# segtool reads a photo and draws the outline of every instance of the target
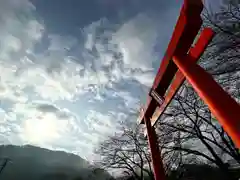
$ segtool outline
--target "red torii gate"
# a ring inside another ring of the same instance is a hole
[[[214,33],[212,29],[208,28],[203,29],[197,41],[193,47],[191,47],[202,25],[202,20],[200,15],[203,9],[203,4],[201,0],[185,0],[180,13],[176,26],[164,57],[163,58],[160,67],[156,76],[152,87],[148,95],[147,104],[140,117],[140,123],[145,123],[146,125],[148,140],[150,148],[155,178],[157,180],[165,180],[165,175],[154,127],[152,127],[161,116],[186,78],[198,94],[207,105],[213,114],[233,140],[238,148],[240,148],[240,106],[230,95],[225,92],[217,82],[202,68],[196,63],[214,36]]]

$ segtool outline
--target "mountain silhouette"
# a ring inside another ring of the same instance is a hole
[[[102,169],[95,167],[91,166],[89,162],[76,155],[68,153],[61,151],[54,151],[29,145],[21,146],[8,145],[0,146],[0,170],[4,166],[0,174],[0,180],[38,180],[96,180],[94,179],[103,180],[108,180],[113,179],[107,172]]]

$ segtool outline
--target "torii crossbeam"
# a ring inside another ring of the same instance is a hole
[[[203,29],[197,41],[193,47],[193,43],[202,25],[202,20],[200,15],[203,9],[203,4],[201,0],[185,0],[180,13],[176,26],[164,57],[163,58],[160,67],[156,76],[152,87],[148,95],[147,104],[142,112],[140,116],[140,123],[145,123],[146,125],[148,139],[151,152],[155,179],[158,180],[164,180],[165,178],[164,170],[161,159],[155,131],[153,127],[157,120],[159,120],[164,111],[167,107],[183,82],[187,79],[197,93],[208,106],[212,113],[231,137],[239,149],[240,147],[240,105],[228,94],[221,87],[207,72],[196,63],[214,36],[214,33],[212,29],[208,28]]]

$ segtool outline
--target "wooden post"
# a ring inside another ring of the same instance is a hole
[[[154,173],[155,180],[164,180],[166,179],[165,174],[161,157],[159,149],[159,147],[156,134],[154,127],[152,127],[150,120],[150,118],[144,117],[144,119],[147,131],[147,135],[150,149],[151,153],[152,162]]]
[[[223,127],[224,129],[233,140],[238,148],[240,148],[240,105],[226,92],[222,88],[213,78],[213,77],[197,64],[192,61],[190,55],[186,55],[181,57],[174,56],[173,59],[174,63],[175,63],[198,94],[208,106],[213,114]]]

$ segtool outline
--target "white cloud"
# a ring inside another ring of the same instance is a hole
[[[76,93],[80,90],[78,86],[81,82],[79,75],[78,77],[78,72],[82,67],[78,65],[72,65],[70,61],[67,61],[67,65],[61,72],[57,73],[49,74],[40,66],[34,66],[23,64],[15,65],[12,63],[7,63],[2,62],[0,65],[0,69],[3,74],[1,77],[1,84],[0,82],[1,90],[1,96],[17,101],[16,97],[18,96],[19,100],[24,97],[23,101],[27,101],[26,92],[22,92],[27,88],[31,88],[28,93],[37,93],[36,96],[39,96],[44,99],[50,99],[54,100],[61,99],[72,99]]]
[[[138,81],[141,85],[151,86],[152,79],[151,79],[154,75],[154,71],[153,62],[155,62],[157,58],[156,54],[154,52],[154,45],[156,44],[157,34],[159,28],[156,24],[151,18],[144,14],[139,14],[137,16],[120,26],[118,25],[113,25],[103,33],[100,33],[99,30],[108,25],[108,21],[105,19],[95,22],[83,30],[86,35],[85,48],[89,50],[92,58],[93,59],[92,64],[96,71],[101,72],[106,69],[108,69],[108,76],[106,80],[109,84],[114,83],[118,83],[122,80],[134,80]],[[142,73],[137,73],[139,71]]]
[[[137,80],[140,84],[145,85],[148,87],[151,87],[154,79],[155,78],[155,74],[152,72],[135,72],[131,75],[133,76],[135,80]]]
[[[0,84],[0,97],[8,100],[12,103],[10,110],[4,111],[4,125],[1,126],[1,132],[8,141],[15,144],[22,143],[30,143],[54,149],[61,148],[81,154],[85,151],[85,157],[89,156],[97,143],[116,131],[118,127],[117,122],[124,119],[122,115],[112,112],[104,114],[91,109],[86,118],[75,115],[68,110],[59,108],[56,104],[59,100],[66,101],[71,101],[79,99],[83,95],[87,93],[92,93],[94,99],[102,101],[104,100],[100,94],[106,88],[112,88],[113,83],[121,83],[121,80],[129,80],[134,79],[145,84],[148,80],[142,81],[140,77],[147,72],[139,73],[131,72],[131,69],[140,69],[144,70],[149,68],[136,67],[134,62],[129,66],[130,59],[121,59],[129,57],[120,57],[121,49],[117,43],[116,47],[111,39],[117,34],[122,35],[121,33],[104,34],[102,38],[110,38],[106,45],[102,40],[94,42],[91,35],[87,35],[89,42],[85,46],[90,50],[95,47],[98,53],[98,57],[91,61],[91,58],[87,56],[83,64],[78,63],[76,58],[68,55],[67,51],[78,43],[70,37],[63,37],[56,35],[48,35],[50,41],[50,45],[45,53],[34,54],[34,44],[41,40],[42,35],[43,25],[35,20],[24,21],[26,26],[6,26],[5,32],[8,34],[5,39],[5,46],[2,46],[0,60],[0,70],[2,73]],[[126,107],[137,106],[138,100],[132,97],[130,93],[126,92],[120,92],[112,96],[124,101]],[[13,27],[24,33],[13,35],[12,30]],[[17,25],[23,23],[16,17],[14,17]],[[30,37],[25,37],[27,33]],[[25,33],[24,38],[21,35]],[[138,55],[135,52],[134,56]]]
[[[20,2],[15,0],[11,0],[7,1],[1,1],[0,12],[0,21],[1,25],[0,34],[0,60],[10,60],[19,61],[19,58],[23,57],[27,52],[31,50],[36,42],[41,39],[44,29],[43,25],[36,20],[32,15],[30,19],[25,18],[30,16],[29,15],[34,8],[30,2],[26,0]]]
[[[90,156],[91,152],[98,141],[104,135],[98,131],[101,127],[105,128],[106,134],[108,129],[105,124],[101,124],[100,120],[94,123],[92,127],[95,130],[90,133],[81,127],[87,126],[86,121],[92,119],[88,116],[86,120],[82,120],[83,124],[78,116],[66,109],[60,108],[52,103],[63,99],[65,102],[74,100],[83,94],[91,92],[96,93],[103,87],[108,85],[109,80],[106,72],[102,70],[100,71],[95,71],[86,63],[82,65],[76,62],[75,59],[67,55],[68,50],[75,45],[75,41],[71,38],[54,35],[49,35],[50,41],[50,45],[45,54],[34,54],[34,44],[41,40],[43,26],[34,19],[25,19],[23,22],[14,14],[6,19],[6,24],[0,33],[1,38],[0,61],[1,80],[0,83],[0,98],[8,100],[11,104],[9,110],[4,110],[0,113],[2,117],[0,125],[1,142],[5,143],[20,144],[29,143],[53,149],[64,149],[67,151],[75,152],[85,157]],[[25,6],[16,5],[20,10],[26,12]],[[103,115],[97,117],[106,119],[108,117]],[[15,29],[20,32],[15,33]],[[42,100],[42,102],[36,101],[37,100]],[[14,22],[10,26],[10,22]]]
[[[87,125],[89,130],[92,131],[98,132],[100,136],[103,136],[113,133],[115,129],[114,126],[116,125],[116,121],[114,121],[114,117],[112,113],[104,114],[101,113],[93,110],[91,110],[88,115],[85,122]]]
[[[144,71],[150,70],[154,70],[152,64],[156,59],[153,52],[153,48],[156,42],[157,36],[157,29],[156,22],[155,22],[150,18],[146,15],[142,14],[139,14],[139,15],[122,25],[122,26],[114,35],[114,41],[116,41],[123,55],[124,66],[127,68],[136,69],[140,69]]]
[[[77,122],[79,121],[78,116],[66,109],[62,109],[53,104],[42,101],[30,103],[17,104],[13,107],[11,113],[16,115],[15,119],[11,119],[8,117],[4,128],[13,128],[10,126],[15,125],[18,130],[17,132],[9,132],[13,135],[18,136],[18,141],[23,144],[28,143],[44,147],[48,147],[52,149],[63,148],[67,144],[77,143],[77,141],[81,141],[81,134],[83,131]],[[15,144],[19,142],[11,141]],[[75,139],[75,141],[70,141],[71,139]],[[65,151],[69,151],[66,147]]]
[[[6,111],[0,108],[0,125],[6,123]],[[4,128],[3,126],[0,126],[1,130],[0,129],[0,134],[4,133],[2,132]]]
[[[130,92],[124,91],[117,91],[113,93],[113,97],[117,97],[123,99],[124,103],[126,108],[130,110],[131,109],[135,109],[136,111],[139,107],[140,101],[138,98],[134,97],[133,96]]]
[[[27,0],[2,0],[0,4],[0,70],[1,74],[0,81],[0,99],[8,102],[0,105],[0,142],[18,144],[30,143],[53,149],[62,149],[80,154],[85,157],[90,157],[97,143],[119,129],[117,122],[128,120],[126,112],[131,108],[138,109],[139,101],[129,90],[118,89],[118,87],[135,89],[134,84],[150,87],[154,76],[154,62],[157,58],[153,50],[159,28],[152,19],[145,14],[141,14],[121,25],[112,25],[105,19],[95,22],[82,30],[87,41],[82,42],[71,36],[61,36],[57,34],[49,34],[43,23],[33,16],[34,6]],[[43,44],[45,51],[36,53],[35,44],[41,42],[44,33],[48,39],[51,45]],[[113,98],[115,102],[109,105],[103,94],[109,92],[107,96]],[[117,104],[124,103],[123,112],[118,112]],[[72,49],[77,49],[79,56],[70,53]],[[94,104],[89,108],[89,99],[85,100],[88,95]],[[84,49],[80,48],[81,43],[84,43]],[[95,110],[101,108],[101,112]],[[123,84],[128,81],[128,85]]]
[[[40,111],[34,107],[29,106],[29,101],[33,101],[37,99],[47,99],[53,101],[59,99],[71,99],[80,91],[78,86],[81,80],[77,73],[84,67],[75,63],[65,56],[61,57],[63,61],[63,69],[57,74],[51,74],[46,71],[48,64],[44,64],[44,55],[40,56],[34,54],[34,45],[41,40],[42,34],[44,29],[44,25],[37,21],[32,14],[33,6],[26,0],[20,2],[15,0],[0,1],[0,21],[1,25],[0,34],[0,69],[1,73],[0,90],[0,98],[8,100],[10,104],[10,109],[1,110],[1,121],[0,125],[1,133],[7,143],[11,142],[15,144],[24,143],[31,143],[41,145],[45,145],[51,143],[55,140],[60,138],[62,134],[74,128],[76,117],[71,116],[71,118],[66,116],[60,116],[53,112],[44,112]],[[56,50],[56,45],[52,45],[51,51]],[[2,104],[1,107],[5,108],[6,104]],[[35,59],[30,58],[35,55]],[[54,42],[58,41],[55,38]],[[59,46],[59,49],[64,48]],[[58,111],[63,113],[63,110]]]
[[[60,139],[64,134],[69,127],[69,121],[71,121],[73,117],[68,114],[68,116],[66,110],[60,109],[59,109],[53,105],[47,104],[36,104],[36,103],[32,105],[30,104],[16,104],[15,108],[13,109],[18,118],[22,119],[20,126],[21,126],[21,131],[19,135],[24,143],[29,143],[44,146],[47,144],[51,143]],[[45,109],[43,108],[45,105]]]

